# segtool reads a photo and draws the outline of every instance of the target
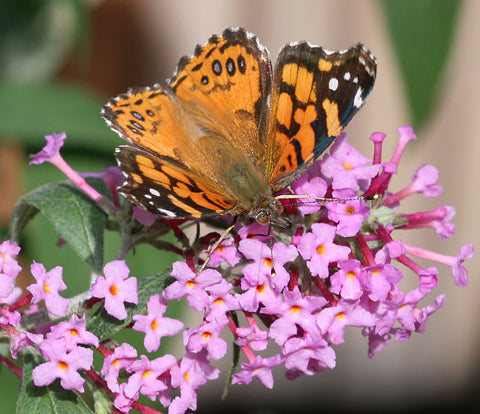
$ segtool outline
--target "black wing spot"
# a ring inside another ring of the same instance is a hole
[[[131,115],[135,117],[137,119],[141,121],[145,121],[145,119],[139,112],[135,111],[131,111]]]
[[[222,67],[220,61],[216,59],[216,60],[213,61],[212,65],[212,69],[215,75],[220,76],[222,72]]]
[[[141,124],[134,120],[131,120],[130,122],[133,126],[134,127],[139,130],[145,131],[145,129]]]
[[[235,64],[232,58],[228,58],[226,64],[227,73],[231,76],[232,76],[235,74],[236,70]]]
[[[246,70],[246,65],[245,58],[241,55],[240,54],[237,58],[237,65],[239,70],[241,74],[245,74]]]
[[[143,133],[141,132],[137,129],[130,125],[127,125],[127,129],[128,128],[134,133],[138,135],[143,136]]]

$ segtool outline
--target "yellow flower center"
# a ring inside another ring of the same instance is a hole
[[[295,314],[300,312],[302,308],[300,306],[296,305],[295,305],[290,308],[291,313],[294,313]]]
[[[142,378],[148,378],[151,374],[151,370],[148,369],[144,371],[142,375]]]
[[[326,250],[325,246],[323,245],[319,245],[316,250],[319,255],[324,255]]]
[[[355,212],[355,208],[352,206],[347,206],[345,209],[346,216],[347,215],[353,215]]]
[[[58,367],[62,370],[67,370],[68,368],[68,364],[62,361],[58,361],[57,363]]]

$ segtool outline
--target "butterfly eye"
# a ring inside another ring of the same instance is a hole
[[[255,219],[259,224],[266,225],[270,223],[270,214],[268,214],[268,212],[263,209],[260,209],[255,216]]]

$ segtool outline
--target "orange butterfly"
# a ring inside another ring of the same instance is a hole
[[[289,222],[282,214],[283,208],[276,194],[302,175],[338,135],[364,103],[373,86],[376,73],[376,59],[363,45],[358,44],[345,51],[332,52],[305,42],[289,43],[281,49],[273,72],[268,51],[254,35],[240,28],[227,28],[221,36],[213,35],[205,46],[197,46],[193,56],[183,57],[167,87],[155,86],[143,88],[133,88],[111,100],[102,108],[102,116],[113,130],[133,145],[119,146],[115,156],[127,180],[119,191],[132,202],[153,213],[172,218],[194,218],[246,214],[262,224],[272,223],[284,227]]]

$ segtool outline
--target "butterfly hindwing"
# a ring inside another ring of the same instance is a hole
[[[332,52],[305,42],[286,45],[280,52],[275,70],[272,102],[267,169],[266,173],[270,180],[273,192],[280,191],[300,176],[318,157],[340,133],[363,104],[372,89],[375,80],[376,66],[375,58],[359,43],[346,51]]]
[[[196,176],[189,170],[174,160],[166,157],[155,156],[144,150],[130,146],[119,146],[115,154],[119,165],[125,176],[125,182],[119,191],[134,204],[139,205],[151,213],[168,217],[189,217],[198,218],[225,214],[235,206],[235,201],[220,192],[213,189],[209,183],[203,182],[202,177]]]

